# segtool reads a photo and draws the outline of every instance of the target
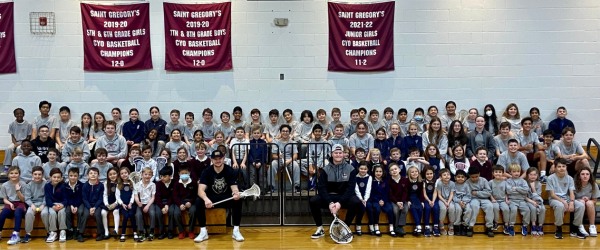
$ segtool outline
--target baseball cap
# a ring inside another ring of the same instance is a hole
[[[332,148],[332,152],[338,150],[343,151],[343,146],[339,144],[334,144]]]
[[[224,156],[224,155],[221,151],[217,150],[213,151],[211,154],[211,158],[223,158]]]

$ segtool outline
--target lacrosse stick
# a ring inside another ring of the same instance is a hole
[[[254,200],[258,197],[260,196],[260,188],[258,185],[254,184],[248,189],[247,189],[239,194],[241,198],[252,196]],[[232,197],[213,203],[213,206],[219,204],[233,199],[233,197]]]
[[[285,160],[283,160],[283,155],[281,152],[279,155],[280,166],[281,164],[280,168],[282,165],[285,171],[287,176],[291,186],[292,184],[293,186],[293,180],[292,182],[291,176],[287,168],[287,165],[285,164]],[[293,169],[293,163],[294,162],[290,163],[292,166]]]
[[[157,162],[157,169],[155,170],[158,172],[153,174],[158,175],[157,173],[160,172],[161,169],[165,167],[167,162],[167,158],[162,156],[158,156],[155,161]]]
[[[333,241],[339,244],[346,244],[350,243],[353,239],[353,235],[351,230],[350,229],[343,221],[338,218],[336,214],[333,214],[334,218],[330,226],[330,236]]]
[[[130,175],[130,180],[132,180],[135,186],[141,179],[141,175],[140,174],[143,169],[145,165],[145,163],[143,159],[143,157],[138,156],[133,159],[135,166],[134,173],[133,171]]]

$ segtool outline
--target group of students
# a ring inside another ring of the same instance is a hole
[[[103,170],[95,166],[85,166],[86,176],[80,175],[80,168],[71,166],[72,161],[80,161],[83,155],[79,147],[70,155],[73,159],[66,169],[59,166],[50,167],[49,173],[41,166],[28,167],[40,161],[38,156],[32,164],[11,166],[8,171],[8,181],[2,184],[0,191],[5,205],[0,215],[0,229],[2,229],[6,218],[14,218],[14,230],[7,244],[26,243],[30,241],[36,214],[39,214],[48,233],[46,242],[51,243],[55,241],[63,242],[72,239],[83,242],[88,217],[94,216],[96,223],[96,241],[106,240],[113,236],[117,238],[120,224],[120,242],[125,241],[127,225],[130,221],[133,232],[133,239],[137,242],[154,239],[155,229],[158,229],[157,239],[174,238],[176,228],[180,239],[189,238],[199,242],[207,239],[205,209],[213,207],[211,199],[222,200],[229,194],[234,194],[234,201],[227,202],[225,207],[233,207],[234,229],[233,238],[238,241],[244,240],[239,230],[241,215],[241,204],[234,171],[223,164],[223,155],[219,150],[212,153],[212,164],[211,168],[193,167],[200,172],[198,179],[192,177],[192,170],[185,164],[178,166],[175,179],[172,165],[161,168],[156,182],[152,166],[151,149],[146,145],[143,149],[144,163],[140,170],[134,166],[124,165],[119,168],[110,166]],[[141,173],[141,180],[136,183],[130,178],[132,171],[130,167]],[[30,141],[24,140],[21,146],[23,153],[28,154],[31,150]],[[103,148],[97,148],[96,153],[100,163],[106,155]],[[19,237],[22,217],[25,216],[25,237]],[[113,215],[114,229],[109,231],[107,218],[109,213]],[[188,212],[189,220],[185,229],[182,213]],[[49,158],[55,162],[56,149],[51,149]],[[194,230],[197,221],[200,226],[200,234],[196,237]],[[140,149],[135,146],[130,150],[130,155],[138,154]],[[168,217],[168,229],[164,225],[164,216]],[[73,222],[74,215],[78,216],[77,227]],[[148,217],[149,227],[145,223],[144,216]],[[17,161],[24,162],[17,156]],[[29,179],[26,173],[31,173]]]
[[[490,180],[493,176],[492,163],[497,162],[508,174],[510,165],[517,164],[526,172],[530,163],[537,165],[542,176],[555,173],[555,159],[566,159],[570,175],[577,169],[588,167],[587,156],[579,143],[574,140],[574,124],[566,118],[566,108],[557,108],[557,118],[546,127],[535,107],[530,110],[531,117],[521,119],[516,104],[509,104],[501,119],[497,118],[493,105],[487,104],[481,117],[476,109],[471,109],[465,117],[456,110],[456,103],[449,101],[446,105],[446,114],[439,117],[437,107],[431,106],[425,116],[423,108],[417,108],[412,119],[408,119],[408,111],[402,107],[395,118],[393,108],[384,108],[382,120],[377,110],[368,111],[363,108],[351,110],[349,123],[340,122],[341,112],[339,108],[332,108],[331,121],[324,109],[317,110],[315,118],[310,110],[301,112],[300,121],[296,121],[290,109],[283,110],[281,118],[277,109],[269,111],[267,120],[263,121],[260,110],[252,109],[248,121],[244,121],[242,109],[236,106],[232,112],[234,119],[230,121],[230,113],[225,111],[220,114],[221,124],[213,122],[213,111],[207,108],[202,111],[203,120],[201,124],[194,124],[194,112],[185,112],[185,124],[180,123],[180,110],[171,110],[169,123],[161,119],[159,107],[154,106],[149,109],[150,117],[146,122],[139,121],[139,112],[135,107],[129,110],[129,122],[122,121],[120,108],[114,108],[111,112],[113,120],[107,122],[102,112],[95,112],[93,119],[89,113],[83,114],[80,126],[71,120],[69,107],[64,106],[59,109],[60,119],[50,115],[51,103],[43,101],[39,103],[40,114],[31,125],[24,118],[24,110],[19,108],[14,111],[15,121],[8,126],[13,141],[7,149],[4,164],[8,174],[10,166],[21,168],[20,178],[27,182],[32,181],[32,166],[42,166],[46,181],[52,179],[51,170],[58,169],[69,175],[76,169],[80,181],[89,183],[90,170],[96,169],[98,183],[112,183],[119,187],[124,175],[132,173],[142,177],[151,171],[150,180],[159,183],[164,180],[181,181],[180,169],[187,169],[191,179],[198,180],[211,163],[210,155],[216,154],[224,156],[224,164],[232,167],[232,176],[242,175],[243,186],[259,180],[270,193],[276,191],[275,177],[280,168],[287,168],[295,191],[300,193],[300,174],[309,177],[309,189],[317,189],[317,174],[332,161],[332,145],[339,145],[343,151],[343,162],[354,166],[358,173],[363,173],[361,162],[367,162],[372,183],[384,185],[372,188],[374,196],[366,195],[366,182],[360,192],[363,205],[377,211],[380,201],[368,203],[371,197],[385,197],[385,185],[381,180],[396,164],[399,177],[411,177],[413,167],[418,170],[417,182],[421,177],[427,181],[427,174],[423,170],[431,169],[433,181],[448,171],[452,177],[478,169],[483,178]],[[162,213],[175,214],[169,203],[164,207],[161,199],[158,210],[141,208],[152,216]],[[423,199],[432,206],[438,204],[434,200],[438,195],[415,192],[406,197]],[[440,235],[442,226],[425,225],[425,229],[416,226],[420,233]],[[115,214],[124,205],[111,198],[111,202],[99,202]],[[161,220],[157,220],[160,236],[169,236],[174,223],[170,223],[168,232],[164,230]],[[133,159],[141,154],[144,159],[144,169],[137,169]],[[159,168],[155,157],[166,157],[169,168]],[[98,240],[110,234],[108,229],[99,229]],[[395,226],[394,234],[401,232],[400,219]],[[392,211],[404,210],[410,206],[393,207]],[[109,172],[114,169],[116,178],[111,179]],[[376,222],[371,232],[377,235]],[[12,159],[12,153],[16,150],[18,156]],[[381,206],[387,214],[390,207]],[[124,167],[128,170],[127,174],[122,173]],[[143,239],[141,231],[137,239]],[[432,190],[420,187],[421,191]],[[272,145],[270,152],[267,143]],[[379,218],[371,214],[370,218]]]
[[[454,175],[448,168],[440,169],[437,179],[434,168],[427,166],[421,171],[415,166],[408,167],[407,176],[401,176],[399,164],[394,163],[390,164],[387,171],[382,165],[376,165],[370,168],[366,162],[360,162],[356,179],[355,193],[363,205],[357,214],[356,221],[356,234],[361,235],[361,221],[364,210],[368,215],[369,231],[371,235],[382,236],[379,227],[379,216],[382,211],[387,215],[390,235],[394,237],[405,235],[406,216],[409,211],[414,220],[414,235],[434,236],[449,235],[472,236],[475,223],[480,209],[485,213],[486,234],[490,237],[494,237],[494,233],[498,228],[498,224],[503,221],[503,234],[514,236],[517,212],[522,215],[521,235],[540,236],[544,234],[543,227],[546,211],[542,197],[542,188],[537,167],[530,167],[525,171],[517,164],[512,164],[506,169],[498,164],[492,167],[493,179],[483,178],[479,167],[470,167],[467,171],[458,169]],[[567,174],[567,162],[563,159],[558,159],[555,166],[556,172],[548,177],[546,188],[549,204],[554,211],[555,237],[561,239],[564,212],[573,212],[570,235],[580,238],[597,235],[595,224],[595,204],[600,195],[597,184],[589,167],[582,167],[576,172],[575,179]],[[585,215],[589,222],[588,232],[582,222]],[[448,228],[443,227],[448,216]]]

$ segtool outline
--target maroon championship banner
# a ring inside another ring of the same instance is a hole
[[[14,6],[13,2],[8,2],[4,3],[0,3],[0,73],[16,73],[16,58],[15,54],[14,33],[14,21],[13,16],[14,10]]]
[[[148,69],[152,69],[152,64],[150,40],[149,3],[114,5],[98,5],[81,3],[81,10],[83,31],[84,53],[84,70],[89,71],[139,70]]]
[[[328,3],[329,35],[329,54],[328,71],[383,71],[394,70],[393,36],[394,14],[395,3],[392,1],[382,3],[354,4]]]
[[[165,69],[173,71],[207,71],[228,70],[232,68],[231,35],[231,2],[207,4],[185,4],[167,3],[163,3],[164,11],[165,37]]]

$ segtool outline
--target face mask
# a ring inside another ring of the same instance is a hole
[[[185,182],[187,182],[189,180],[190,176],[189,174],[182,174],[181,176],[180,174],[180,179]]]
[[[423,121],[423,116],[414,116],[415,121],[419,122]]]
[[[488,116],[492,116],[493,112],[490,110],[489,110],[484,113]]]

